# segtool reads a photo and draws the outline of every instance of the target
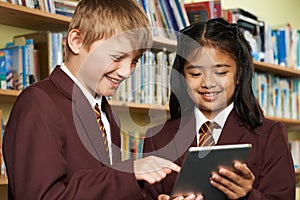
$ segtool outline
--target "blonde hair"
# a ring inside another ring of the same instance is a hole
[[[78,4],[69,26],[68,32],[73,29],[78,29],[82,35],[83,41],[83,47],[89,50],[92,43],[98,40],[103,39],[107,39],[111,37],[120,32],[129,31],[133,37],[129,37],[135,42],[140,40],[140,47],[146,47],[151,46],[152,42],[152,38],[149,21],[143,9],[133,0],[81,0]]]

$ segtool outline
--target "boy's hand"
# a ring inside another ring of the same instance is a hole
[[[180,171],[180,167],[172,162],[168,160],[159,157],[153,156],[150,156],[137,160],[134,161],[134,173],[137,180],[144,180],[151,184],[153,184],[160,181],[165,178],[167,174],[169,174],[173,171],[179,172]]]
[[[218,172],[219,173],[215,172],[212,173],[211,182],[212,185],[223,192],[224,192],[228,199],[238,199],[246,196],[252,189],[253,184],[255,179],[255,177],[251,171],[244,162],[244,164],[243,164],[237,161],[235,162],[234,163],[234,167],[237,172],[232,171],[228,169],[222,168],[219,169]]]

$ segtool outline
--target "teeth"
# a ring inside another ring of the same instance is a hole
[[[203,95],[211,97],[212,96],[216,95],[216,93],[206,93]]]
[[[111,77],[107,77],[109,76],[106,77],[114,83],[117,84],[119,81],[118,80]]]

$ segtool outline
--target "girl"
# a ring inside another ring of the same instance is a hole
[[[196,23],[182,30],[178,37],[177,55],[173,65],[171,76],[171,93],[169,105],[171,118],[164,124],[155,127],[148,130],[144,144],[144,154],[154,154],[172,160],[177,164],[182,165],[185,154],[189,147],[199,145],[200,136],[198,132],[202,124],[208,121],[217,123],[217,128],[213,128],[213,138],[216,145],[244,143],[252,143],[252,148],[246,162],[247,163],[233,162],[234,172],[224,168],[212,173],[210,184],[223,192],[228,199],[247,199],[251,200],[270,199],[286,199],[293,200],[295,196],[295,175],[287,138],[287,131],[284,124],[264,118],[262,111],[252,91],[252,81],[253,67],[251,53],[251,48],[236,24],[230,24],[220,18],[210,20],[205,23]],[[173,173],[161,182],[148,187],[148,191],[153,198],[165,199],[170,196],[158,194],[170,194],[177,175]],[[194,199],[196,195],[189,195],[185,199]],[[205,199],[205,195],[198,195],[197,199]]]

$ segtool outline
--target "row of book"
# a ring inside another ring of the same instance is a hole
[[[300,69],[300,30],[295,29],[289,24],[280,27],[274,28],[266,22],[262,20],[260,20],[254,15],[244,10],[240,9],[229,9],[227,10],[222,10],[222,16],[228,21],[232,23],[237,23],[240,29],[243,33],[245,37],[249,42],[251,46],[253,56],[255,60],[261,61],[286,67],[291,67],[296,69]]]
[[[79,1],[77,0],[2,0],[0,1],[11,3],[17,5],[24,6],[29,8],[36,9],[47,12],[64,15],[69,17],[73,16],[75,9]]]
[[[152,27],[154,27],[153,32],[154,36],[163,38],[176,39],[177,33],[180,30],[193,23],[200,21],[205,21],[212,18],[221,17],[221,4],[220,0],[212,0],[203,2],[191,3],[184,4],[182,1],[178,0],[136,0],[143,8],[149,19],[151,23]]]
[[[272,74],[266,73],[255,72],[253,79],[253,89],[254,93],[258,100],[263,110],[265,115],[273,117],[300,120],[300,79],[284,78],[276,76]]]
[[[295,171],[298,172],[299,172],[300,168],[300,140],[293,139],[295,140],[289,140],[289,143],[292,156],[294,164]],[[299,183],[300,185],[300,182]]]
[[[0,49],[0,89],[8,89],[21,90],[27,87],[37,81],[48,76],[57,64],[63,62],[63,58],[64,38],[62,33],[40,32],[19,36],[15,36],[13,42],[7,43],[5,48]]]
[[[169,53],[165,51],[155,52],[148,50],[144,54],[138,63],[136,68],[131,77],[122,83],[112,99],[113,100],[129,102],[141,103],[150,104],[156,104],[163,105],[168,104],[169,92],[170,94],[169,85],[169,78],[171,71],[171,66],[174,61],[176,53]]]
[[[144,133],[139,133],[134,131],[130,131],[126,132],[123,131],[121,134],[122,146],[121,145],[122,160],[133,159],[139,159],[142,157],[143,145],[144,137]]]

